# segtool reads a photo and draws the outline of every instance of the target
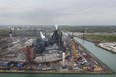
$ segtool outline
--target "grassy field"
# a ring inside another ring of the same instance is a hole
[[[84,37],[84,39],[92,42],[99,42],[97,43],[102,42],[116,42],[116,35],[99,35],[89,34],[85,34]]]

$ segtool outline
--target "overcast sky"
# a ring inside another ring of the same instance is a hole
[[[0,0],[0,25],[33,25],[31,24],[36,25],[56,24],[65,25],[63,24],[72,25],[116,25],[116,0]]]

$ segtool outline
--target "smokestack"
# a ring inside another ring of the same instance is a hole
[[[65,68],[65,52],[63,52],[62,55],[62,67]]]
[[[12,40],[12,30],[10,28],[9,34],[9,36]]]

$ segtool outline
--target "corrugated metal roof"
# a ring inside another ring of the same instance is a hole
[[[11,61],[0,60],[0,63],[9,63]]]
[[[6,67],[10,65],[7,65],[12,61],[0,61],[0,66]]]

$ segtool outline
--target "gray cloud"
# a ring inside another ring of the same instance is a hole
[[[97,25],[112,24],[116,25],[116,21],[115,23],[116,17],[116,0],[9,0],[11,1],[5,0],[0,0],[0,24],[25,24],[37,24],[35,25],[44,24],[67,24],[72,25],[70,24],[83,25],[89,25],[93,24]]]

